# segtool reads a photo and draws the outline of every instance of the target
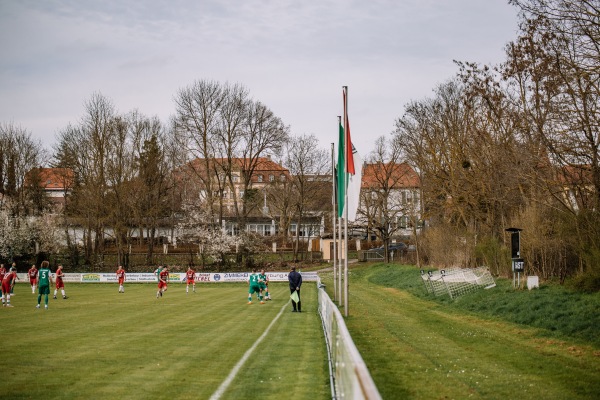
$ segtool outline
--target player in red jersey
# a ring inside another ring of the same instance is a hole
[[[14,292],[14,285],[17,280],[19,280],[19,279],[18,275],[15,274],[15,278],[12,284],[11,289],[11,295],[14,295],[13,290]],[[15,261],[14,263],[13,261],[11,270],[14,269],[15,273],[17,270],[17,265]]]
[[[164,267],[160,272],[158,276],[159,279],[158,284],[158,289],[156,297],[159,298],[159,295],[161,298],[163,294],[167,289],[167,285],[169,277],[168,266],[164,266]]]
[[[119,286],[119,293],[124,293],[124,283],[126,276],[126,274],[124,268],[121,266],[119,266],[116,272],[116,276],[118,280]]]
[[[6,269],[4,265],[5,264],[0,264],[0,285],[1,283],[3,278],[6,273]]]
[[[67,299],[68,298],[66,295],[64,288],[64,281],[63,283],[64,274],[62,265],[59,265],[55,274],[56,287],[55,289],[53,298],[57,300],[57,293],[60,288],[61,292],[63,299]]]
[[[16,269],[15,267],[12,267],[9,272],[5,273],[3,277],[1,285],[2,285],[2,295],[1,299],[2,301],[2,305],[6,307],[13,307],[10,303],[11,291],[17,276]]]
[[[31,267],[28,271],[28,275],[30,284],[32,289],[32,293],[36,294],[35,293],[35,290],[37,282],[38,274],[38,270],[35,264],[31,266]]]
[[[189,267],[186,273],[186,283],[187,281],[186,290],[186,295],[189,291],[189,287],[191,283],[193,289],[194,294],[195,292],[195,280],[196,282],[195,271],[190,267]]]

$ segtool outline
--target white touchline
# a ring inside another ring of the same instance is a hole
[[[284,310],[288,305],[289,300],[281,309],[277,315],[272,321],[263,333],[246,352],[242,358],[238,362],[231,371],[227,378],[223,382],[218,389],[214,392],[210,398],[210,400],[218,400],[223,394],[235,377],[240,369],[255,349],[266,336],[271,328],[277,320],[282,314]]]

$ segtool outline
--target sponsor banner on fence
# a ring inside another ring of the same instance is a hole
[[[63,282],[81,282],[81,276],[84,275],[101,275],[99,274],[89,274],[69,273],[64,273],[63,280]],[[52,277],[55,283],[56,276],[55,272],[54,274],[53,272]]]
[[[117,283],[117,278],[115,273],[64,273],[63,282],[100,283]],[[196,282],[247,282],[250,272],[236,272],[234,273],[196,273]],[[126,283],[157,283],[157,278],[154,273],[126,273]],[[288,276],[287,272],[266,272],[270,282],[288,282]],[[186,273],[169,273],[169,282],[174,283],[179,282],[186,283]],[[303,281],[317,281],[318,276],[316,272],[302,272]],[[19,281],[30,283],[27,274],[18,274]],[[53,281],[55,278],[55,274],[53,274]]]

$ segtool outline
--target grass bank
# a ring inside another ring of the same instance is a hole
[[[599,328],[590,326],[598,316],[598,296],[581,296],[556,287],[541,288],[538,292],[514,291],[503,282],[496,288],[467,295],[455,301],[431,296],[426,293],[418,270],[413,267],[379,264],[353,266],[350,272],[349,316],[345,322],[384,399],[456,398],[585,399],[596,398],[600,390],[600,353],[594,333]],[[324,275],[324,282],[330,283],[331,276]]]

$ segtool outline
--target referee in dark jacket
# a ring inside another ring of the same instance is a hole
[[[290,293],[293,294],[296,290],[298,297],[298,302],[295,302],[292,298],[293,312],[301,312],[300,290],[302,283],[302,277],[300,273],[296,272],[295,266],[292,266],[289,274],[288,275],[289,284],[290,288]]]

